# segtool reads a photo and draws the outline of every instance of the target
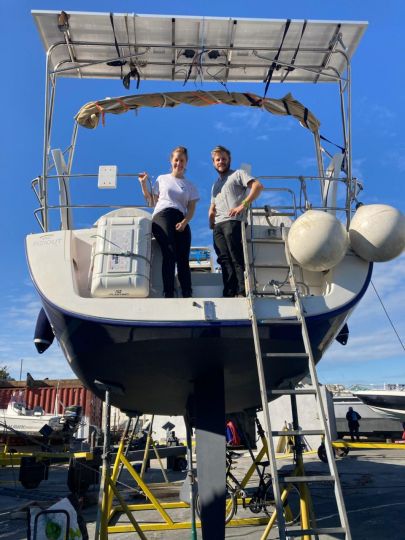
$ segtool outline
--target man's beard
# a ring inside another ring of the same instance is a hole
[[[217,168],[215,166],[216,171],[221,175],[224,175],[228,173],[230,169],[230,164],[228,164],[227,168],[222,171],[221,171]]]

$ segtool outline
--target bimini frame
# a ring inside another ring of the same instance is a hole
[[[47,232],[49,227],[47,181],[51,165],[50,158],[52,126],[57,79],[61,77],[80,78],[120,78],[128,87],[131,78],[136,79],[138,84],[142,80],[160,80],[208,83],[219,83],[226,87],[233,82],[264,82],[264,98],[271,82],[299,82],[303,83],[338,82],[345,170],[349,185],[346,202],[350,222],[350,204],[353,194],[351,149],[351,75],[350,60],[367,26],[366,22],[331,22],[300,20],[275,20],[163,16],[128,14],[32,11],[46,51],[43,168],[36,193],[41,207],[40,227]],[[77,137],[78,124],[75,124],[70,144],[65,151],[68,155],[65,174],[69,178]],[[319,177],[326,179],[322,155],[321,136],[316,131],[314,135]]]

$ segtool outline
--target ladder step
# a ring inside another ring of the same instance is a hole
[[[247,243],[270,243],[268,244],[277,243],[284,243],[284,240],[281,238],[274,238],[268,237],[270,238],[259,238],[247,239]]]
[[[269,319],[259,319],[256,321],[260,324],[271,324],[282,325],[286,324],[295,325],[301,325],[301,321],[300,321],[296,319],[283,319],[271,318]]]
[[[280,212],[269,214],[264,210],[259,208],[252,210],[252,212],[254,216],[268,216],[269,218],[273,217],[286,216],[295,216],[295,212]]]
[[[252,262],[249,266],[252,268],[257,269],[289,269],[289,265],[285,264],[286,265],[264,264],[256,264]]]
[[[260,297],[271,296],[276,296],[281,299],[286,299],[293,300],[294,298],[294,294],[290,291],[286,291],[280,290],[280,293],[278,294],[274,291],[261,291],[255,290],[253,294],[255,295],[253,296],[260,298]]]
[[[300,388],[298,389],[278,389],[269,391],[268,393],[275,395],[306,395],[310,394],[312,395],[316,395],[317,391],[313,388]]]
[[[297,483],[318,482],[333,482],[335,481],[335,477],[331,475],[319,475],[317,476],[292,476],[280,477],[280,482],[285,483]]]
[[[285,530],[287,537],[300,537],[313,535],[320,534],[330,534],[328,535],[337,534],[346,534],[346,529],[342,527],[331,527],[317,528],[307,529],[289,528],[288,526]]]
[[[287,353],[281,352],[279,353],[265,353],[264,352],[263,357],[273,358],[272,357],[290,358],[294,357],[295,358],[309,358],[309,354],[300,352],[294,353]]]
[[[297,436],[324,435],[325,431],[323,430],[281,430],[279,431],[272,431],[272,436]]]

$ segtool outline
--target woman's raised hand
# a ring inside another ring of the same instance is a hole
[[[148,179],[148,174],[145,172],[141,172],[143,173],[139,173],[138,176],[139,182],[143,185],[145,184],[147,179]]]

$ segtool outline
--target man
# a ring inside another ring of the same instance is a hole
[[[211,197],[211,204],[209,210],[209,219],[210,227],[213,231],[214,247],[221,267],[224,287],[223,292],[223,297],[245,297],[244,261],[241,232],[241,226],[246,211],[250,205],[260,194],[263,188],[261,183],[241,169],[235,170],[230,170],[231,154],[229,150],[222,146],[217,146],[212,150],[211,155],[214,167],[219,174],[218,178],[212,186]]]
[[[359,421],[361,418],[360,414],[353,410],[353,407],[349,407],[348,411],[346,415],[346,418],[348,422],[349,431],[350,431],[351,440],[354,441],[356,436],[357,441],[358,440],[360,439],[359,434]]]

